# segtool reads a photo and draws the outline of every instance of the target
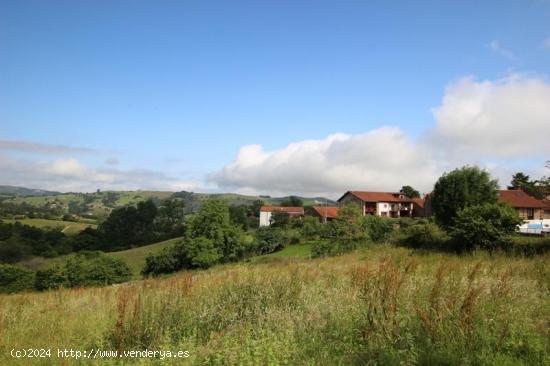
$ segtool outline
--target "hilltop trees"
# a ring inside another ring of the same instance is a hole
[[[491,178],[489,173],[477,167],[472,167],[466,166],[445,174],[436,182],[433,193],[432,202],[433,212],[438,223],[445,227],[451,226],[459,211],[469,206],[480,205],[487,203],[496,203],[498,198],[498,186],[497,181]]]
[[[292,207],[302,207],[303,205],[303,200],[296,196],[289,196],[289,197],[282,201],[281,206]]]

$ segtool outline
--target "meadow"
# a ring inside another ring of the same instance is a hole
[[[97,226],[93,220],[89,220],[81,222],[77,222],[60,220],[43,219],[35,218],[25,218],[23,219],[2,219],[0,220],[6,223],[14,223],[19,222],[22,224],[40,228],[42,229],[49,228],[59,228],[64,234],[69,235],[75,235],[88,227],[97,228]]]
[[[73,360],[53,358],[13,359],[8,352],[14,348],[56,348],[119,350],[188,350],[188,359],[102,359],[100,364],[118,364],[267,365],[550,365],[550,268],[549,255],[527,258],[477,252],[466,255],[421,252],[387,245],[374,245],[335,258],[307,259],[307,247],[290,246],[267,260],[218,265],[208,270],[180,272],[170,277],[141,280],[104,288],[64,289],[40,293],[0,295],[0,365],[37,365],[98,364],[97,360]]]

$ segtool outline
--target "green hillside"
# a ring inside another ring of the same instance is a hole
[[[73,235],[77,234],[81,231],[88,227],[96,228],[98,226],[92,222],[95,221],[85,222],[77,222],[58,220],[41,219],[31,218],[26,218],[22,219],[2,219],[3,222],[8,223],[12,223],[19,222],[22,224],[36,227],[41,228],[59,228],[67,235]]]
[[[50,191],[39,189],[32,189],[23,187],[4,185],[0,185],[0,195],[13,196],[49,196],[53,195],[60,194],[60,192]]]
[[[144,266],[146,258],[151,254],[155,254],[159,252],[165,248],[173,245],[182,238],[175,238],[172,239],[144,246],[122,251],[114,252],[107,253],[109,256],[123,260],[130,268],[135,279],[141,277],[140,273]]]
[[[224,200],[230,205],[248,205],[255,201],[260,200],[267,204],[276,205],[282,203],[287,197],[251,196],[232,193],[196,193],[190,192],[140,191],[104,191],[89,193],[68,193],[39,196],[19,196],[3,197],[2,202],[20,204],[24,203],[39,208],[43,207],[56,209],[62,214],[71,213],[83,217],[92,217],[100,220],[108,216],[113,209],[128,205],[135,205],[139,202],[149,199],[159,201],[170,198],[176,198],[184,201],[186,210],[190,213],[198,210],[207,199],[218,198]],[[317,204],[332,204],[336,202],[320,197],[300,197],[305,206],[309,206]]]

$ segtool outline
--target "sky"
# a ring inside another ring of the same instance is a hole
[[[283,195],[288,194],[339,196],[347,190],[395,191],[405,184],[427,193],[441,174],[464,165],[478,165],[486,169],[505,186],[514,172],[523,171],[535,178],[550,174],[543,166],[550,157],[550,0],[488,1],[166,1],[114,0],[40,1],[0,0],[0,184],[64,191],[148,189]]]

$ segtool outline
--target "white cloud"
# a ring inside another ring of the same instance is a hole
[[[446,90],[441,106],[433,109],[436,123],[434,134],[440,145],[446,149],[455,151],[459,154],[479,154],[500,158],[526,158],[550,153],[550,84],[542,78],[530,78],[513,75],[504,79],[495,81],[477,81],[470,77],[464,78],[450,85]]]
[[[545,49],[550,50],[550,37],[547,37],[547,38],[543,40],[541,44],[541,48]]]
[[[426,190],[430,189],[439,171],[426,149],[407,137],[398,127],[384,127],[364,134],[352,136],[343,134],[332,135],[322,140],[308,140],[291,144],[275,151],[264,151],[260,145],[242,146],[235,160],[220,171],[210,176],[211,180],[225,187],[241,189],[250,192],[301,193],[334,196],[350,189],[395,190],[400,189],[400,181]],[[400,175],[402,179],[396,179]]]
[[[503,47],[498,40],[494,40],[489,43],[489,48],[495,53],[511,61],[513,61],[517,60],[517,58],[515,54],[510,50]]]
[[[94,191],[98,188],[102,189],[123,190],[134,190],[141,189],[174,191],[183,190],[191,190],[197,187],[197,182],[183,180],[169,176],[161,172],[143,169],[123,170],[116,169],[92,168],[73,158],[60,159],[52,161],[41,161],[17,160],[10,157],[0,155],[0,170],[2,174],[0,184],[39,188],[65,192],[70,191],[76,191],[85,192]]]
[[[295,142],[276,150],[266,151],[259,145],[249,145],[241,147],[234,161],[208,178],[222,188],[246,192],[278,194],[299,193],[313,195],[321,194],[336,198],[345,191],[355,189],[393,191],[406,184],[411,185],[424,192],[430,191],[438,177],[444,172],[468,164],[476,164],[488,169],[505,185],[514,170],[532,171],[532,166],[542,165],[550,154],[550,85],[546,79],[513,75],[504,79],[495,81],[477,81],[471,77],[464,78],[450,85],[446,90],[440,106],[433,109],[435,125],[426,131],[423,138],[414,141],[397,127],[382,127],[360,135],[335,134],[320,140],[310,140]]]

